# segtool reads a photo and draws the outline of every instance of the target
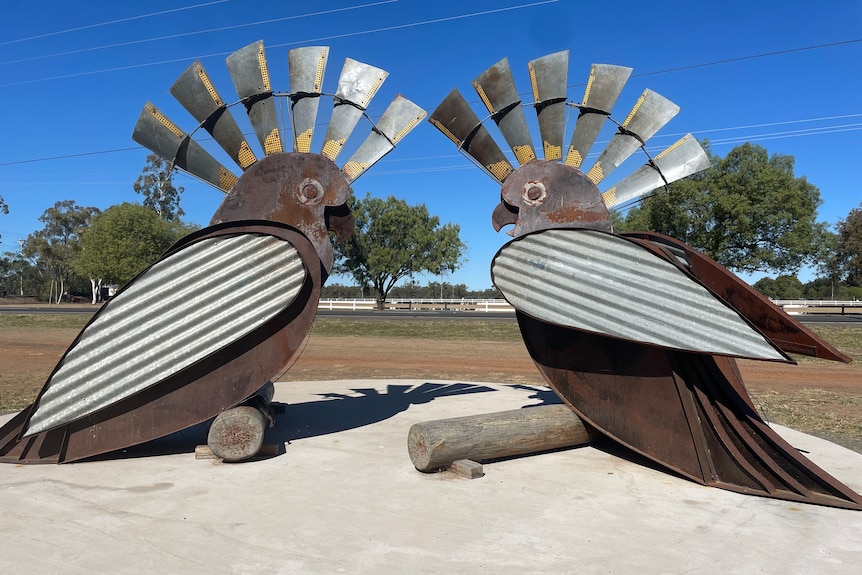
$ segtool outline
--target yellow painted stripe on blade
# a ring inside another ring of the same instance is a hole
[[[261,41],[258,48],[258,58],[264,90],[266,92],[272,91],[268,71],[264,50],[264,46]]]
[[[264,144],[265,155],[282,152],[283,150],[278,129],[274,128],[266,138]]]
[[[596,74],[596,69],[594,65],[591,69],[587,85],[586,84],[585,92],[583,98],[582,104],[587,106],[591,90]]]
[[[604,174],[601,166],[601,162],[597,162],[589,171],[586,175],[594,184],[598,184],[604,177]]]
[[[525,145],[519,146],[514,146],[513,151],[518,161],[521,165],[533,160],[536,159],[535,153],[531,146]]]
[[[631,111],[628,116],[622,124],[623,127],[626,127],[633,118],[645,100],[646,96],[646,91],[640,97]]]
[[[237,176],[227,170],[223,167],[220,167],[219,180],[219,188],[228,193],[234,187],[238,180]]]
[[[347,139],[341,139],[339,140],[330,140],[325,143],[320,154],[334,161],[341,150],[343,146]]]
[[[155,119],[176,136],[180,138],[184,138],[186,134],[175,125],[157,109],[151,104],[146,104],[147,109]]]
[[[341,170],[346,175],[349,180],[354,180],[367,170],[371,163],[365,162],[348,161]]]
[[[210,95],[214,103],[219,107],[223,105],[223,102],[219,96],[212,83],[205,72],[203,68],[200,64],[196,64],[197,70],[200,79],[207,91]]]
[[[577,150],[571,145],[566,155],[565,165],[572,167],[579,168],[583,162],[583,158],[578,150]]]
[[[250,148],[246,141],[242,141],[241,145],[237,155],[241,169],[245,170],[257,161],[257,159],[254,153]]]
[[[612,187],[603,193],[602,196],[605,203],[606,207],[610,208],[616,205],[616,187]]]
[[[309,128],[300,134],[296,136],[296,151],[302,153],[310,153],[311,144],[312,142],[313,128]]]
[[[689,136],[686,136],[681,139],[663,151],[654,158],[655,161],[665,156],[672,151],[685,143],[686,140],[689,139]]]
[[[385,79],[385,75],[381,74],[375,80],[371,87],[368,91],[365,97],[360,104],[363,109],[367,107],[368,104],[374,96],[379,89]]]
[[[398,133],[393,136],[392,140],[393,144],[397,143],[401,139],[415,127],[415,126],[427,115],[423,112],[409,121]]]
[[[544,156],[546,161],[555,160],[561,159],[562,155],[562,150],[561,146],[555,145],[543,140]]]
[[[536,73],[534,68],[532,64],[528,64],[530,79],[534,100],[536,103],[540,102],[540,98],[539,89],[537,84]]]
[[[481,85],[477,82],[473,82],[474,87],[486,107],[491,114],[495,114],[495,109],[487,96],[484,91]]]
[[[430,123],[436,127],[446,136],[454,143],[460,148],[463,142],[458,138],[443,124],[435,118],[430,118]]]
[[[502,183],[508,176],[513,170],[512,166],[508,162],[502,161],[492,164],[486,166],[486,168],[498,181]]]
[[[319,93],[321,90],[324,72],[326,63],[327,55],[327,49],[325,48],[321,51],[321,55],[318,61],[315,77],[314,84],[314,92]]]

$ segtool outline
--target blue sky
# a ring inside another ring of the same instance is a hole
[[[470,81],[503,57],[508,57],[520,92],[530,101],[526,62],[556,51],[570,49],[568,100],[580,103],[591,62],[630,66],[635,69],[612,114],[622,120],[644,88],[651,88],[679,104],[682,112],[648,142],[650,151],[659,151],[686,133],[711,140],[713,152],[723,156],[739,143],[752,140],[772,152],[796,157],[796,176],[804,176],[821,191],[820,220],[834,224],[862,201],[862,3],[856,1],[664,2],[660,3],[515,0],[491,1],[374,1],[152,0],[65,2],[50,1],[0,4],[0,191],[11,211],[0,217],[0,251],[15,251],[19,241],[41,226],[37,217],[59,200],[74,199],[79,205],[103,208],[126,201],[141,201],[131,188],[149,153],[131,140],[132,129],[144,103],[150,100],[187,132],[197,124],[173,99],[167,90],[190,63],[199,58],[219,91],[229,102],[236,99],[224,60],[232,52],[261,38],[265,42],[273,89],[288,92],[287,51],[303,45],[326,45],[332,48],[323,91],[333,94],[343,59],[349,57],[387,70],[391,74],[368,109],[374,118],[398,92],[430,111],[456,86],[482,115]],[[443,280],[479,289],[490,287],[489,261],[509,236],[494,232],[489,217],[499,198],[499,186],[460,155],[454,145],[425,121],[392,152],[353,184],[358,195],[398,196],[412,203],[424,203],[445,222],[458,223],[468,248],[465,266]],[[182,204],[189,220],[205,226],[224,195],[187,175],[179,175],[175,182],[185,187]],[[620,174],[633,170],[645,160],[640,157],[621,166]],[[353,137],[361,141],[371,126],[360,125]],[[322,105],[319,122],[328,118],[328,108]],[[217,147],[210,150],[231,167]]]

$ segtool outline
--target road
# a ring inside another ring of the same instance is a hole
[[[405,320],[465,320],[512,321],[515,317],[514,312],[497,311],[493,312],[469,311],[441,311],[387,310],[383,311],[369,310],[341,311],[337,310],[318,310],[318,317],[346,319],[387,320],[398,319]],[[93,314],[96,308],[88,305],[51,305],[43,304],[26,306],[10,305],[0,305],[0,313],[13,314],[47,314],[60,313]],[[808,314],[792,316],[804,324],[862,326],[862,314]]]

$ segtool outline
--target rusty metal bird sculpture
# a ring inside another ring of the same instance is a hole
[[[788,352],[847,362],[846,357],[710,258],[676,239],[653,233],[614,234],[608,210],[709,167],[709,159],[695,139],[687,135],[610,188],[599,189],[606,177],[640,148],[646,155],[645,143],[680,110],[675,104],[651,90],[644,90],[622,122],[614,120],[610,113],[630,74],[631,68],[593,64],[581,103],[567,101],[568,51],[530,61],[528,69],[544,159],[537,159],[524,109],[508,60],[499,61],[472,82],[477,93],[520,167],[515,168],[459,91],[453,89],[428,119],[501,186],[501,201],[491,217],[496,231],[511,224],[513,239],[498,251],[491,264],[492,281],[514,308],[528,352],[550,386],[584,421],[615,441],[694,481],[743,493],[862,510],[862,497],[801,455],[762,420],[744,386],[734,358],[794,363]],[[608,120],[616,131],[590,168],[584,168],[588,153]],[[570,144],[563,148],[567,113],[576,116]]]
[[[388,152],[427,114],[401,95],[395,97],[364,140],[340,168],[334,163],[360,119],[368,117],[366,108],[386,78],[386,71],[347,58],[341,71],[320,153],[311,153],[329,48],[305,47],[289,51],[290,93],[275,93],[272,88],[263,42],[256,42],[227,57],[228,71],[263,153],[252,151],[230,110],[199,61],[191,65],[170,88],[173,95],[244,173],[237,177],[151,103],[145,104],[132,138],[167,161],[227,193],[208,226],[182,239],[156,262],[132,280],[96,313],[59,361],[34,403],[0,428],[0,462],[70,462],[146,442],[210,419],[243,401],[285,370],[301,348],[317,311],[320,290],[334,264],[329,232],[345,238],[353,230],[353,219],[346,204],[351,183]],[[276,104],[285,103],[291,115],[287,150]]]

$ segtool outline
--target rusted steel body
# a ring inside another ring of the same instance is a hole
[[[694,481],[738,492],[858,510],[862,508],[862,497],[800,454],[763,422],[746,390],[734,357],[794,363],[787,352],[840,361],[850,360],[717,263],[678,240],[653,233],[613,234],[609,208],[708,167],[708,158],[695,140],[688,135],[614,186],[600,192],[598,184],[679,110],[673,103],[647,89],[591,168],[580,167],[631,70],[607,65],[593,65],[568,153],[558,153],[559,134],[542,114],[546,106],[560,103],[562,91],[555,79],[565,73],[567,54],[557,53],[530,63],[531,80],[541,134],[553,134],[553,141],[544,141],[545,160],[531,159],[522,151],[533,149],[519,137],[523,129],[503,130],[503,120],[520,101],[511,101],[513,79],[504,60],[479,77],[473,84],[521,164],[515,170],[456,88],[451,92],[428,119],[502,186],[501,201],[491,216],[495,230],[511,224],[514,239],[501,248],[491,264],[492,281],[514,308],[528,352],[551,388],[583,419],[607,437]]]
[[[550,386],[583,419],[610,438],[695,481],[738,492],[853,509],[862,509],[862,498],[798,452],[763,422],[746,390],[733,357],[792,362],[784,351],[849,362],[849,358],[800,324],[717,263],[683,243],[659,234],[636,233],[613,236],[596,222],[610,223],[602,208],[587,218],[588,228],[581,227],[576,210],[568,223],[559,221],[560,209],[551,210],[554,218],[541,227],[542,213],[527,215],[524,203],[520,205],[516,238],[500,249],[492,264],[492,278],[505,297],[516,307],[519,327],[531,357]],[[583,178],[553,178],[559,164],[541,176],[542,163],[531,162],[529,182],[543,182],[547,194],[556,194],[559,185],[575,205],[584,205],[601,196],[595,186]],[[721,324],[717,309],[704,318],[697,315],[711,302],[678,292],[673,283],[687,281],[738,322]],[[568,236],[583,236],[585,251],[564,252]],[[506,253],[531,240],[537,247],[513,258]],[[627,311],[624,317],[604,306],[619,306]],[[711,352],[709,345],[727,347],[727,351]],[[656,331],[663,339],[654,339],[646,333]],[[662,261],[664,267],[651,265],[650,260]],[[525,192],[533,183],[522,183]]]
[[[241,49],[227,58],[228,70],[263,151],[255,155],[199,61],[188,68],[171,88],[171,92],[244,172],[238,178],[151,104],[146,104],[133,131],[133,139],[169,162],[228,193],[208,227],[186,237],[127,285],[93,317],[63,356],[34,403],[0,429],[0,461],[30,463],[75,461],[149,441],[207,420],[245,400],[286,370],[310,332],[322,285],[334,264],[329,232],[344,240],[353,231],[353,217],[347,205],[350,184],[390,150],[426,115],[422,108],[397,95],[352,157],[339,169],[334,160],[385,78],[386,72],[347,58],[340,75],[332,119],[320,154],[310,152],[328,47],[298,48],[289,54],[291,82],[290,109],[298,114],[289,139],[294,151],[285,151],[262,40]]]
[[[0,430],[0,461],[23,463],[56,463],[69,462],[143,443],[207,420],[244,400],[260,389],[261,384],[279,375],[301,347],[313,322],[322,281],[319,259],[313,245],[293,228],[270,222],[236,222],[209,227],[184,239],[161,259],[170,258],[188,246],[207,238],[240,234],[261,234],[274,236],[290,243],[299,253],[308,272],[297,297],[269,320],[233,341],[226,340],[221,348],[148,387],[93,413],[39,433],[25,436],[29,420],[51,382],[51,377],[34,404],[20,413]],[[82,334],[115,304],[123,302],[122,290],[95,315]],[[159,305],[172,305],[163,300],[145,313],[159,314]],[[81,339],[80,335],[65,354],[71,353]],[[54,373],[64,365],[62,358]]]

